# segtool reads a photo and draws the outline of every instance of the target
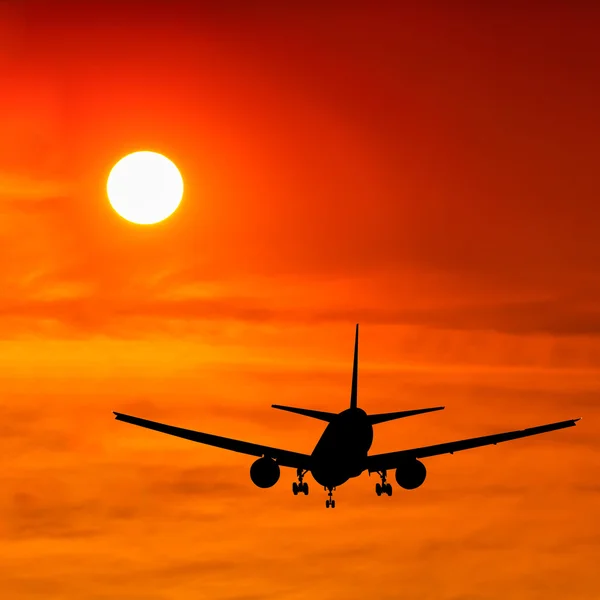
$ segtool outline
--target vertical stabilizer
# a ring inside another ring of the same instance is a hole
[[[357,408],[357,392],[358,358],[358,344],[359,326],[357,323],[356,327],[353,368],[352,384],[350,404],[350,408]]]

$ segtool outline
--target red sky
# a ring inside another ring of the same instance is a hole
[[[422,4],[321,3],[83,2],[3,1],[0,9],[0,454],[4,457],[0,501],[0,591],[11,600],[46,598],[98,600],[373,598],[415,600],[594,600],[598,598],[600,427],[600,150],[600,12],[589,3]],[[427,460],[428,481],[418,490],[378,499],[366,474],[338,489],[336,511],[325,511],[323,494],[314,481],[308,498],[291,495],[291,470],[271,490],[259,490],[248,479],[251,459],[114,422],[111,409],[309,453],[323,429],[320,423],[271,410],[273,401],[333,411],[348,406],[354,323],[362,325],[359,404],[372,413],[446,404],[446,411],[377,426],[374,453],[584,416],[578,427],[529,440]],[[106,176],[120,156],[140,148],[161,151],[178,164],[187,188],[179,211],[163,224],[140,228],[117,217],[105,197]]]

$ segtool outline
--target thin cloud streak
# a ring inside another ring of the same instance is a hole
[[[64,287],[64,298],[56,286],[49,288],[59,298],[43,300],[4,300],[0,306],[0,319],[7,321],[7,327],[17,334],[21,328],[37,331],[43,335],[43,323],[54,323],[60,327],[87,335],[109,330],[118,331],[119,326],[125,332],[136,319],[142,319],[147,330],[163,331],[165,324],[182,321],[238,321],[252,323],[311,325],[334,323],[350,323],[356,318],[373,325],[420,326],[433,329],[463,331],[492,331],[515,335],[596,336],[600,335],[600,299],[588,298],[561,299],[541,301],[501,302],[494,304],[418,309],[413,308],[397,309],[366,307],[355,307],[351,309],[304,309],[293,307],[275,307],[259,300],[240,297],[202,298],[178,300],[110,298],[103,300],[90,288],[87,297],[78,297],[78,290],[86,290],[84,285]]]

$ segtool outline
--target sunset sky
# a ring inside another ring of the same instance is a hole
[[[0,0],[0,591],[2,600],[360,600],[599,600],[600,529],[600,11],[592,2],[464,3],[398,3]],[[445,405],[447,410],[376,426],[372,453],[385,452],[581,417],[577,427],[511,443],[426,459],[428,479],[420,489],[378,498],[366,473],[336,490],[336,510],[325,510],[325,493],[309,475],[310,496],[292,496],[293,470],[285,469],[277,486],[261,491],[248,478],[252,458],[118,423],[111,410],[309,454],[322,432],[324,423],[270,409],[272,402],[331,411],[345,410],[349,403],[354,326],[361,323],[359,406],[373,413]],[[178,165],[186,185],[183,200],[175,215],[155,226],[137,226],[117,216],[106,199],[106,177],[119,158],[138,149],[162,152]]]

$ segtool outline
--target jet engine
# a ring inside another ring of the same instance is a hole
[[[409,490],[415,489],[422,485],[426,478],[426,473],[427,473],[425,465],[417,459],[414,459],[403,463],[396,468],[395,477],[397,482],[400,487]]]
[[[275,461],[267,457],[263,457],[255,461],[252,465],[250,471],[250,476],[253,483],[260,488],[268,488],[273,486],[278,480],[280,476],[280,467]]]

